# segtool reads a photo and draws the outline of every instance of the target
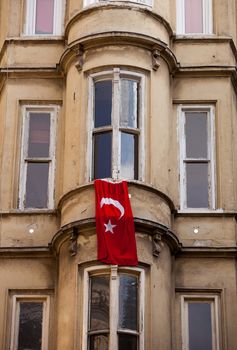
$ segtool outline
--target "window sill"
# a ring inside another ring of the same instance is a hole
[[[211,209],[181,209],[183,210],[178,210],[175,212],[175,216],[207,216],[205,217],[212,216],[217,216],[226,217],[224,216],[232,217],[237,215],[237,212],[235,211],[226,211],[222,209],[215,209],[217,210]]]
[[[30,209],[26,208],[28,209],[13,209],[9,211],[1,212],[0,211],[0,215],[4,216],[11,215],[27,215],[31,214],[42,215],[46,214],[49,215],[54,215],[58,212],[57,211],[56,209]]]
[[[113,0],[104,0],[100,1],[96,1],[93,3],[89,4],[85,4],[83,5],[83,9],[87,9],[87,8],[103,6],[108,5],[119,3],[120,5],[122,4],[126,4],[131,6],[135,5],[136,6],[147,7],[150,9],[154,8],[153,7],[153,3],[151,4],[144,3],[140,2],[133,1]]]

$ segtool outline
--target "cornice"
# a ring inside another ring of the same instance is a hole
[[[192,247],[183,247],[177,252],[176,257],[177,258],[236,258],[237,256],[237,248],[236,246],[230,247],[194,247],[190,246]]]
[[[172,254],[176,254],[180,250],[182,246],[174,232],[163,224],[156,222],[138,218],[134,216],[135,230],[137,232],[147,234],[153,238],[157,235],[159,235],[162,241],[166,242],[170,249]],[[80,232],[85,232],[90,230],[95,230],[96,221],[95,221],[95,217],[91,218],[80,220],[73,222],[62,227],[55,235],[52,240],[50,245],[54,251],[58,254],[62,245],[66,241],[73,241],[74,245]]]
[[[122,45],[139,47],[150,51],[152,55],[154,50],[158,50],[159,57],[165,60],[172,74],[177,70],[179,65],[177,61],[175,56],[166,43],[158,39],[151,36],[138,33],[134,32],[112,31],[106,31],[92,34],[79,38],[71,43],[70,44],[61,57],[59,64],[62,69],[66,70],[68,65],[74,60],[75,60],[81,51],[85,51],[91,49],[105,47],[109,45]]]
[[[53,258],[54,254],[50,246],[46,247],[45,246],[41,247],[0,247],[0,259],[5,258],[15,259],[16,258]]]
[[[0,68],[0,77],[2,76],[1,75],[6,77],[9,78],[17,78],[21,79],[28,78],[40,79],[45,78],[54,78],[56,79],[63,78],[63,74],[61,70],[57,68],[59,67],[57,66],[45,67],[36,67],[22,66],[20,67],[14,66],[4,68]]]
[[[72,25],[76,22],[82,17],[88,16],[89,15],[94,12],[97,12],[102,10],[104,11],[113,9],[122,10],[127,9],[125,10],[130,10],[143,13],[146,15],[151,17],[163,24],[167,31],[170,37],[173,36],[173,31],[168,21],[166,21],[163,17],[158,14],[154,13],[150,8],[141,4],[130,4],[118,1],[117,4],[109,2],[107,3],[105,2],[101,3],[93,4],[93,6],[88,7],[76,13],[75,14],[66,24],[65,31],[65,36],[67,40],[68,36],[68,35]]]

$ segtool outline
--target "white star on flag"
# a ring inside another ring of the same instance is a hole
[[[112,225],[111,221],[109,220],[107,224],[104,223],[105,228],[105,232],[109,232],[114,233],[113,230],[113,228],[117,226],[118,225]]]

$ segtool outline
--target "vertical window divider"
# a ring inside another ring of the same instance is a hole
[[[120,170],[121,148],[121,140],[119,127],[120,125],[120,69],[118,68],[114,68],[113,71],[113,82],[112,87],[113,85],[112,94],[112,126],[113,130],[112,139],[112,178],[116,179],[116,181],[119,177]]]
[[[114,350],[118,350],[117,332],[118,326],[118,318],[113,316],[115,315],[119,315],[119,291],[118,293],[119,283],[118,267],[117,265],[113,265],[111,266],[110,285],[110,296],[114,296],[110,298],[110,329],[109,344],[109,348]]]

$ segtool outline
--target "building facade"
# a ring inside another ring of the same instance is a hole
[[[140,0],[129,1],[67,0],[0,0],[0,349],[77,350],[235,350],[237,341],[236,224],[237,202],[237,0],[231,0]],[[134,218],[139,267],[106,265],[97,261],[94,182],[98,178],[108,178],[116,181],[127,180]]]

